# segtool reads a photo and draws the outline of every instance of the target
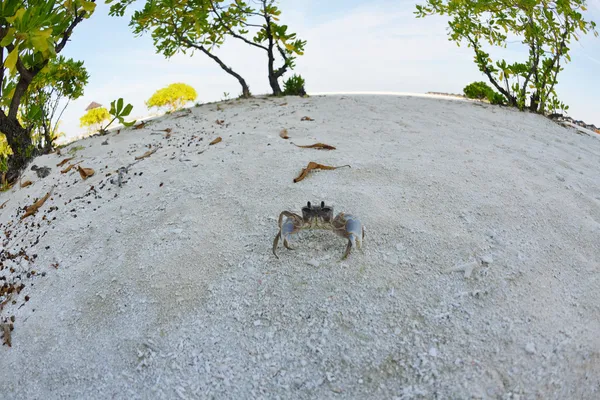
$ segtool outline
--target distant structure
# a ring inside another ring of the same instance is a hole
[[[91,102],[87,107],[85,110],[86,111],[88,111],[95,108],[101,107],[101,104],[100,104],[96,102]]]

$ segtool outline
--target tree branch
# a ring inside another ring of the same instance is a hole
[[[252,46],[268,51],[268,48],[264,46],[257,43],[253,42],[242,36],[238,34],[226,24],[224,22],[221,15],[215,5],[213,0],[210,0],[211,7],[215,15],[221,26],[225,28],[228,33],[235,38],[239,39]]]

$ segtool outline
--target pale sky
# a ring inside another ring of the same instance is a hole
[[[444,16],[416,19],[413,13],[418,1],[350,0],[281,0],[282,22],[308,42],[304,56],[298,58],[295,72],[306,78],[306,88],[309,93],[326,92],[375,91],[424,93],[430,91],[460,93],[465,85],[476,80],[486,80],[474,65],[472,49],[448,41],[446,32],[447,20]],[[216,63],[199,53],[192,55],[177,55],[168,60],[155,52],[150,35],[135,38],[128,25],[129,18],[108,17],[108,7],[99,0],[95,14],[80,24],[62,54],[85,62],[90,78],[83,97],[71,104],[63,116],[61,128],[70,138],[84,133],[78,121],[92,100],[109,107],[111,100],[121,97],[134,105],[132,117],[143,117],[150,113],[144,103],[155,91],[171,83],[184,82],[194,87],[199,95],[198,102],[219,101],[227,91],[234,98],[241,92],[238,82],[222,71]],[[589,35],[572,45],[572,61],[559,76],[558,92],[564,102],[570,105],[569,115],[600,126],[600,38]],[[269,93],[265,52],[229,38],[222,48],[215,53],[245,78],[254,94]],[[600,23],[600,0],[590,0],[588,18]],[[513,44],[505,54],[518,57],[522,44]],[[133,5],[140,8],[143,1]]]

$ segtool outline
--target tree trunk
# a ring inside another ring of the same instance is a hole
[[[250,98],[251,94],[248,86],[246,82],[243,77],[234,71],[220,60],[220,59],[209,51],[203,46],[192,45],[190,41],[188,44],[200,50],[205,54],[212,59],[225,71],[229,74],[236,78],[242,87],[242,97],[246,98]]]
[[[8,163],[7,180],[10,182],[16,180],[23,170],[36,154],[35,148],[32,143],[30,132],[26,129],[22,127],[17,123],[9,119],[4,114],[0,118],[0,129],[5,135],[9,146],[11,147],[13,154],[9,156]]]
[[[278,77],[274,68],[275,59],[273,51],[274,49],[274,41],[269,29],[267,29],[267,33],[269,36],[268,40],[269,42],[267,53],[268,53],[268,77],[270,86],[273,92],[273,96],[282,96],[282,91],[278,81]]]

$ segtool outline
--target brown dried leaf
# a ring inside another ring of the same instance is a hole
[[[280,133],[280,137],[284,139],[289,139],[288,131],[287,129],[283,129]]]
[[[72,168],[76,166],[83,161],[79,161],[78,163],[72,164],[68,166],[68,167],[63,170],[61,170],[61,174],[62,172],[63,174],[69,172]]]
[[[25,188],[33,184],[33,182],[29,180],[28,180],[24,182],[22,182],[20,183],[20,187],[23,188]]]
[[[94,175],[95,173],[95,171],[91,168],[83,168],[79,166],[78,165],[78,170],[80,174],[80,175],[84,180]]]
[[[301,121],[314,121],[314,119],[310,117],[306,116],[305,116],[301,118]]]
[[[75,158],[76,157],[69,157],[71,158],[66,158],[61,161],[61,162],[56,165],[57,167],[61,167],[62,166],[71,160]]]
[[[148,151],[141,156],[139,156],[135,157],[135,160],[140,160],[146,158],[155,153],[158,149],[159,148],[154,148],[156,149],[150,150]]]
[[[302,170],[299,176],[294,179],[294,183],[296,183],[304,179],[308,174],[311,170],[319,169],[324,170],[333,170],[344,167],[350,167],[350,165],[346,165],[334,167],[316,163],[312,161],[308,163],[307,167]]]
[[[134,125],[133,129],[135,129],[135,130],[144,128],[146,124],[146,122],[141,122],[140,124],[136,125]]]
[[[319,149],[330,150],[334,150],[337,148],[323,143],[314,143],[316,144],[308,145],[299,145],[293,144],[296,146],[302,148],[310,148]]]
[[[25,213],[21,218],[21,220],[36,213],[40,207],[41,207],[50,196],[53,190],[52,188],[43,198],[42,198],[37,201],[32,205],[26,208]]]
[[[213,145],[218,143],[222,141],[222,138],[221,137],[217,137],[217,138],[213,140],[213,141],[209,143],[209,145]]]
[[[8,202],[8,200],[6,200],[1,206],[0,204],[0,209],[3,209],[6,205]]]
[[[222,125],[226,122],[223,120],[216,120],[215,122],[217,123],[215,124]]]
[[[279,106],[285,106],[289,103],[286,102],[284,103],[279,104]]]
[[[5,344],[9,347],[11,347],[12,344],[11,339],[11,333],[10,324],[6,323],[0,325],[1,328],[3,333],[4,344]]]

